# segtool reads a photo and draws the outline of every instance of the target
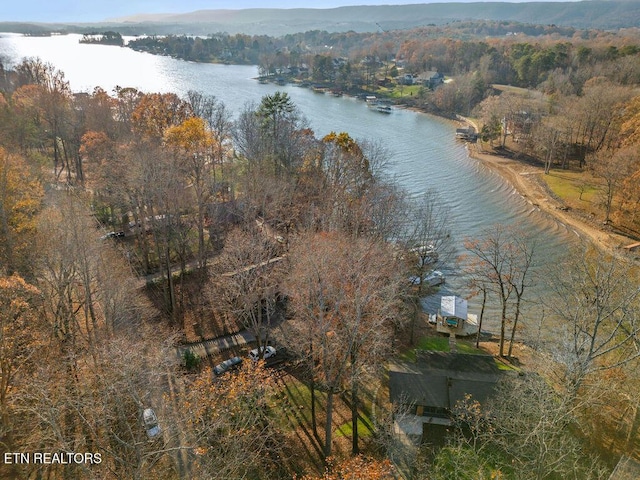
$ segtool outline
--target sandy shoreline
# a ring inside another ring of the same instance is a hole
[[[562,203],[549,195],[541,185],[540,177],[545,174],[543,168],[522,163],[518,161],[483,152],[479,144],[469,144],[469,156],[478,160],[501,176],[507,181],[531,204],[560,222],[574,229],[582,236],[600,248],[614,253],[621,247],[633,242],[630,238],[604,231],[588,223],[569,212],[562,209]]]
[[[544,171],[543,167],[527,164],[522,162],[483,151],[480,140],[476,143],[467,143],[469,157],[479,160],[482,164],[493,170],[514,187],[519,194],[535,207],[566,226],[575,230],[579,235],[599,248],[616,255],[623,255],[627,258],[630,258],[619,249],[636,241],[619,234],[608,232],[583,220],[576,215],[566,210],[564,205],[553,197],[542,187]],[[454,125],[469,125],[479,131],[478,126],[470,119],[457,114],[457,120],[438,117],[438,118],[451,121]],[[417,108],[404,107],[424,114],[433,115]]]

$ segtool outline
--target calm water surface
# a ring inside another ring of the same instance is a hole
[[[25,57],[38,57],[64,72],[73,90],[91,92],[96,85],[111,93],[116,86],[137,88],[145,92],[174,92],[182,96],[191,89],[215,96],[237,114],[247,102],[259,102],[262,96],[281,90],[287,91],[319,137],[332,131],[347,131],[352,137],[380,142],[389,151],[391,158],[389,170],[408,191],[416,195],[434,187],[451,207],[450,226],[460,251],[465,237],[478,235],[482,229],[496,223],[510,224],[526,218],[526,231],[538,244],[538,263],[553,262],[565,254],[569,244],[575,241],[577,234],[539,211],[524,199],[507,183],[474,159],[469,158],[465,145],[454,139],[455,125],[442,119],[408,110],[396,109],[389,116],[368,109],[364,103],[348,97],[335,98],[292,86],[263,85],[252,79],[257,76],[257,67],[199,64],[137,52],[130,49],[110,46],[80,44],[78,35],[46,37],[24,37],[13,34],[0,34],[0,56],[5,64],[13,65]],[[442,292],[466,293],[461,279],[451,278]]]

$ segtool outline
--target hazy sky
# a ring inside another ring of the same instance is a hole
[[[93,22],[140,13],[168,13],[187,12],[203,9],[283,8],[331,8],[339,6],[364,4],[369,5],[384,5],[403,4],[468,2],[477,0],[375,0],[317,0],[310,2],[294,0],[109,0],[4,0],[0,13],[0,21],[74,22]],[[526,0],[506,0],[514,2]]]

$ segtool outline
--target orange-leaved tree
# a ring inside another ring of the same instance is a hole
[[[198,247],[199,267],[205,267],[205,221],[206,207],[213,195],[214,169],[215,165],[212,153],[215,143],[212,134],[207,128],[204,120],[198,117],[190,117],[178,125],[170,127],[165,131],[164,138],[165,144],[171,148],[176,158],[176,162],[180,170],[189,180],[195,194],[197,211]]]
[[[239,370],[214,378],[211,369],[205,369],[190,386],[189,391],[185,396],[182,410],[185,416],[182,421],[184,435],[195,454],[190,478],[202,479],[219,478],[282,478],[283,474],[281,464],[283,441],[269,411],[269,396],[273,388],[272,378],[262,362],[245,361]]]
[[[386,243],[363,238],[353,240],[343,234],[318,234],[300,238],[290,252],[291,272],[287,292],[296,317],[287,326],[295,340],[290,343],[305,358],[312,373],[312,389],[316,384],[327,394],[324,455],[327,459],[332,453],[332,425],[335,394],[350,389],[353,436],[352,451],[358,453],[358,416],[359,392],[364,379],[392,350],[393,336],[400,318],[402,274],[396,259]]]
[[[299,480],[392,480],[396,478],[395,470],[389,460],[380,460],[374,459],[360,455],[358,455],[339,462],[334,459],[328,459],[328,464],[325,471],[322,475],[306,475]]]
[[[28,269],[31,263],[29,259],[33,253],[31,246],[36,225],[35,220],[37,214],[41,208],[44,192],[41,184],[25,160],[19,155],[10,154],[0,147],[0,272],[11,273]]]
[[[17,451],[14,439],[16,432],[20,430],[19,419],[14,413],[14,405],[13,396],[19,389],[19,385],[29,381],[29,369],[34,366],[39,352],[38,344],[43,341],[45,328],[38,306],[40,299],[40,291],[17,275],[0,278],[0,453]]]

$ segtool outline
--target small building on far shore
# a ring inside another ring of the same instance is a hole
[[[477,139],[477,135],[475,130],[472,126],[468,126],[468,127],[461,128],[457,128],[456,131],[456,138],[467,141],[473,141]]]

